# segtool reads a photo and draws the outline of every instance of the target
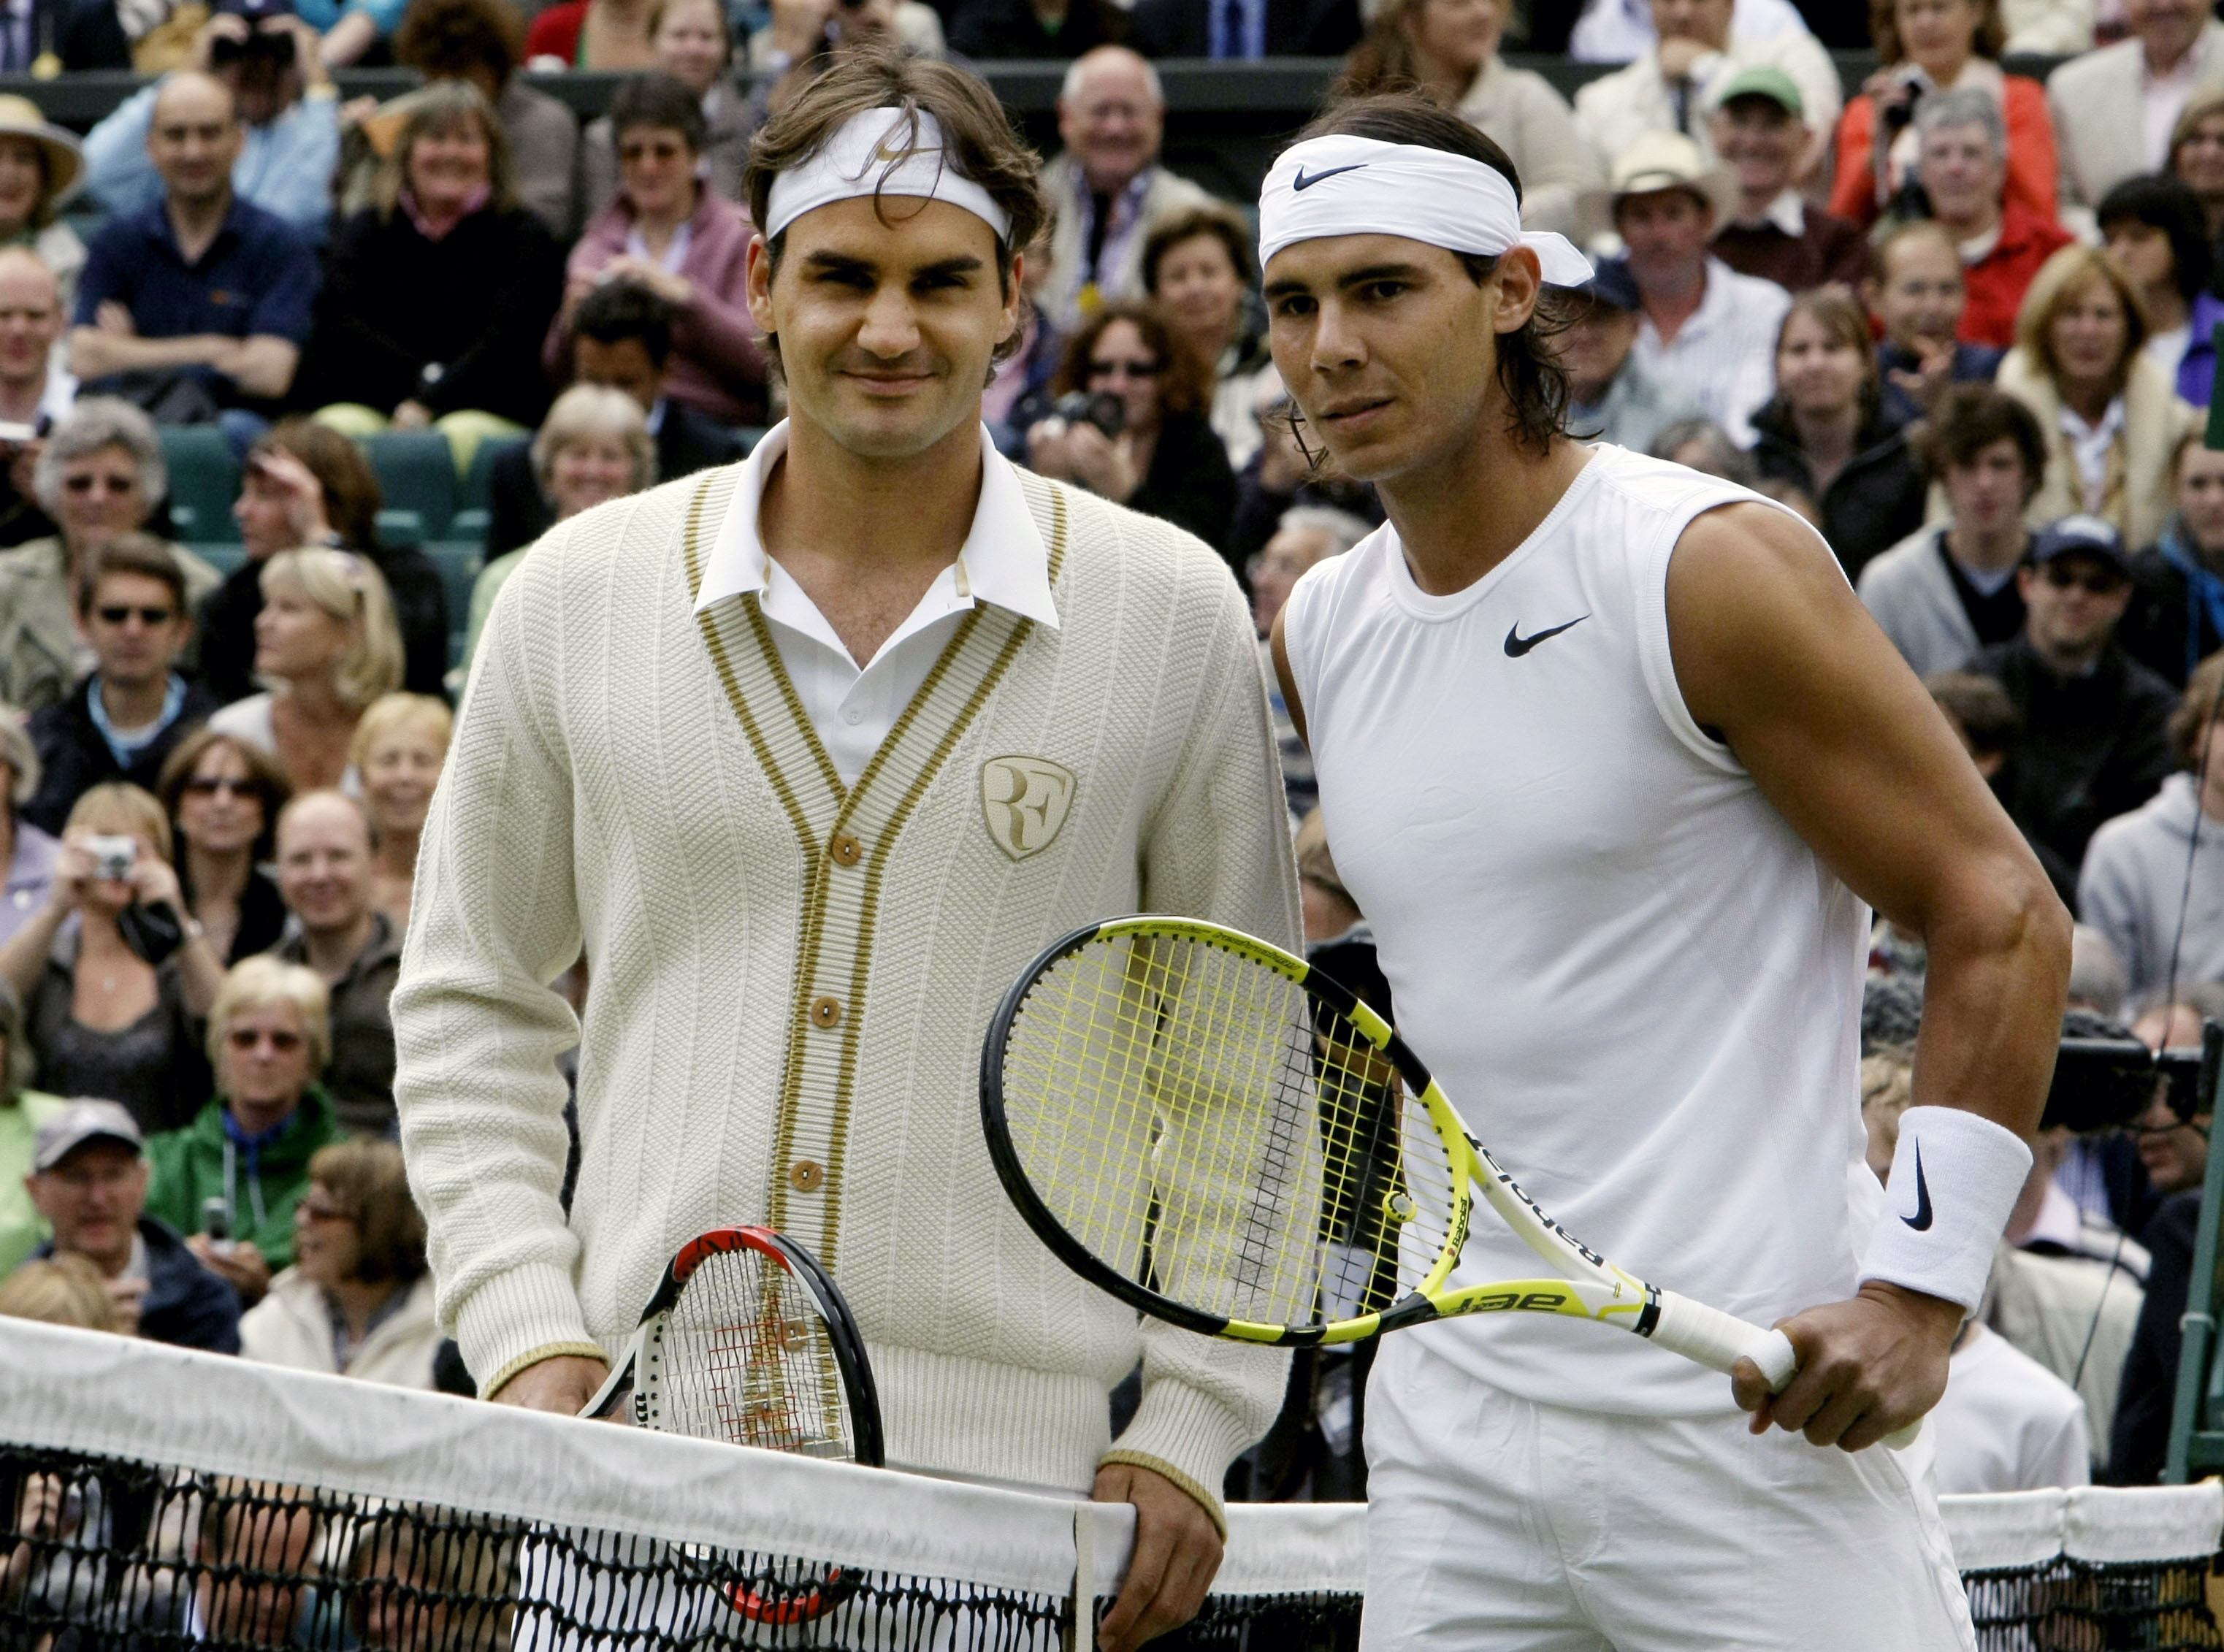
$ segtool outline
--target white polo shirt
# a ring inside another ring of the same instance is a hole
[[[818,735],[845,785],[854,785],[923,683],[964,614],[983,602],[1057,629],[1059,622],[1049,582],[1048,552],[1009,461],[999,454],[982,427],[982,484],[973,521],[956,561],[937,577],[910,615],[861,668],[804,589],[769,555],[758,533],[758,516],[765,481],[787,449],[788,424],[783,420],[761,440],[749,457],[706,563],[694,610],[698,614],[731,596],[755,590],[788,676]]]

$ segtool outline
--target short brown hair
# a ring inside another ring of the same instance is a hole
[[[1955,724],[1975,754],[1982,756],[2006,752],[2023,727],[2021,714],[2002,684],[1993,678],[1974,672],[1955,671],[1936,672],[1923,679],[1936,704]]]
[[[239,737],[203,726],[185,737],[165,760],[157,784],[157,797],[167,817],[175,822],[185,790],[205,753],[218,746],[237,754],[248,770],[250,785],[262,804],[264,822],[253,851],[257,861],[268,860],[273,853],[276,818],[291,795],[291,784],[274,757]]]
[[[113,576],[130,576],[161,582],[169,591],[178,616],[189,614],[185,577],[176,556],[166,544],[144,532],[133,531],[118,535],[94,555],[92,566],[78,588],[78,610],[81,618],[91,614],[100,580]]]
[[[327,1189],[357,1226],[359,1249],[354,1277],[367,1283],[412,1284],[426,1271],[425,1220],[411,1198],[401,1151],[393,1144],[370,1137],[359,1137],[319,1149],[309,1162],[308,1179]]]
[[[2054,381],[2062,370],[2052,349],[2051,327],[2081,288],[2096,277],[2109,285],[2125,312],[2126,333],[2115,388],[2121,389],[2147,338],[2149,329],[2141,301],[2127,274],[2112,255],[2100,249],[2075,242],[2058,249],[2044,262],[2025,294],[2016,321],[2016,344]]]
[[[1579,312],[1581,302],[1552,287],[1541,288],[1533,312],[1518,330],[1496,337],[1498,380],[1509,404],[1509,430],[1519,445],[1541,453],[1554,438],[1565,435],[1571,394],[1569,378],[1551,339],[1567,327]],[[1468,121],[1415,92],[1387,92],[1337,104],[1309,124],[1294,142],[1330,135],[1352,136],[1438,149],[1488,165],[1505,177],[1519,205],[1523,195],[1517,168],[1502,148]],[[1479,287],[1496,271],[1497,258],[1458,253],[1459,262]]]
[[[496,114],[479,87],[467,79],[435,79],[406,99],[407,113],[389,156],[381,168],[374,195],[381,218],[390,221],[408,182],[408,171],[414,146],[426,136],[442,136],[466,121],[476,124],[487,148],[490,205],[500,211],[515,205],[514,167],[508,136]]]
[[[1225,248],[1238,281],[1247,286],[1255,281],[1254,259],[1255,236],[1235,210],[1217,201],[1175,212],[1156,221],[1145,243],[1140,264],[1145,290],[1155,298],[1158,293],[1159,264],[1172,249],[1187,241],[1209,236],[1218,239]]]
[[[499,87],[506,86],[522,59],[526,38],[526,23],[518,9],[503,0],[413,0],[393,39],[393,54],[397,63],[420,71],[428,80],[468,77],[473,70],[484,71]]]
[[[1163,309],[1154,304],[1128,301],[1104,303],[1069,337],[1049,385],[1053,396],[1088,388],[1090,360],[1096,344],[1112,325],[1123,321],[1134,325],[1161,363],[1156,386],[1162,414],[1196,413],[1206,411],[1211,398],[1211,369],[1202,362]]]
[[[1868,267],[1872,280],[1880,286],[1890,279],[1889,261],[1892,251],[1910,239],[1932,239],[1941,245],[1952,258],[1958,279],[1962,274],[1958,245],[1950,231],[1937,219],[1923,218],[1882,221],[1872,236]]]
[[[1880,378],[1873,335],[1867,311],[1848,294],[1827,286],[1796,295],[1779,327],[1773,352],[1780,356],[1791,321],[1803,317],[1815,323],[1835,344],[1849,344],[1855,350],[1862,363],[1863,377],[1861,394],[1866,407],[1878,394]]]
[[[249,448],[248,463],[273,451],[283,451],[300,460],[319,482],[327,521],[350,547],[366,551],[376,544],[376,520],[382,501],[379,482],[365,455],[352,439],[309,418],[295,416],[281,420]]]
[[[2168,725],[2173,746],[2182,767],[2198,772],[2206,729],[2213,718],[2224,718],[2224,710],[2219,710],[2220,694],[2224,694],[2224,651],[2218,651],[2202,660],[2190,675]]]
[[[1889,66],[1901,62],[1907,55],[1897,30],[1896,0],[1870,0],[1870,27],[1873,45],[1883,64]],[[1970,45],[1974,56],[1996,60],[2006,47],[2007,32],[2001,13],[2000,0],[1974,0],[1980,16]]]
[[[751,141],[742,185],[753,220],[761,226],[768,222],[770,192],[776,175],[819,150],[850,119],[871,110],[889,107],[901,110],[915,135],[919,114],[932,115],[942,132],[945,164],[982,187],[1010,218],[1009,232],[998,242],[999,278],[1008,293],[1014,252],[1031,244],[1046,216],[1037,160],[987,85],[976,77],[948,63],[907,54],[893,46],[872,45],[845,52],[761,126]],[[1018,349],[1025,329],[1017,329],[999,351],[999,359]],[[771,236],[768,246],[775,267],[784,247],[785,234]]]
[[[1983,381],[1948,385],[1930,416],[1914,434],[1913,451],[1927,480],[1942,482],[1949,466],[1968,467],[1982,451],[2006,438],[2015,445],[2025,470],[2025,501],[2026,505],[2043,483],[2047,459],[2044,437],[2036,418],[2023,402]]]

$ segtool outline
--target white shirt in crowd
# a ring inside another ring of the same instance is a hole
[[[1947,1391],[1927,1421],[1936,1437],[1937,1489],[1942,1494],[1999,1492],[2083,1485],[2090,1481],[2090,1453],[2082,1402],[2069,1384],[1980,1323],[1972,1323],[1951,1359]]]
[[[853,786],[916,694],[964,614],[982,601],[1057,629],[1059,621],[1049,583],[1048,553],[1014,471],[982,430],[983,480],[973,525],[956,562],[938,575],[910,615],[861,668],[804,589],[768,555],[758,534],[758,514],[765,478],[787,446],[786,421],[768,432],[749,456],[707,560],[695,606],[698,614],[738,593],[756,590],[781,660],[814,729],[845,785]]]
[[[2097,425],[2089,424],[2066,404],[2059,410],[2061,429],[2069,439],[2086,512],[2099,512],[2106,498],[2109,452],[2122,432],[2126,415],[2126,400],[2120,394],[2111,400]]]
[[[1653,47],[1657,41],[1649,0],[1589,0],[1570,37],[1570,56],[1580,62],[1622,63],[1631,61]],[[1766,39],[1809,33],[1805,21],[1790,0],[1736,0],[1732,18],[1732,35],[1752,39]]]
[[[1723,427],[1740,447],[1750,446],[1754,438],[1749,418],[1769,399],[1774,389],[1774,352],[1777,333],[1791,302],[1790,293],[1774,282],[1737,273],[1711,256],[1706,263],[1706,290],[1699,308],[1682,324],[1672,341],[1664,345],[1650,318],[1642,319],[1633,353],[1639,367],[1656,381],[1673,386]]]

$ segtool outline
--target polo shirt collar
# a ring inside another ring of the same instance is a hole
[[[1789,238],[1798,239],[1804,234],[1804,205],[1799,192],[1788,187],[1771,203],[1762,216],[1761,222],[1773,225]]]
[[[1047,548],[1026,500],[1014,465],[997,452],[984,426],[982,429],[982,482],[975,516],[953,568],[958,608],[986,602],[1056,629],[1060,622],[1050,586]],[[737,486],[710,552],[693,610],[699,614],[733,596],[768,590],[772,561],[758,534],[758,519],[765,480],[787,446],[788,424],[785,419],[765,435],[742,464]]]
[[[157,195],[148,209],[152,220],[153,233],[182,264],[187,264],[167,210],[167,192]],[[235,189],[222,225],[202,255],[202,262],[215,255],[229,238],[243,235],[243,221],[247,204]]]

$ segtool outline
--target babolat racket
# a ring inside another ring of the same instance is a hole
[[[1375,1011],[1300,959],[1243,933],[1206,922],[1139,915],[1077,930],[1043,951],[1002,1000],[987,1035],[981,1074],[982,1118],[991,1157],[1008,1196],[1035,1233],[1076,1272],[1147,1315],[1201,1334],[1267,1345],[1339,1344],[1460,1315],[1546,1312],[1619,1327],[1721,1372],[1749,1357],[1779,1393],[1798,1370],[1789,1339],[1638,1278],[1585,1245],[1545,1214],[1473,1136],[1425,1066]],[[1477,1193],[1545,1262],[1551,1275],[1450,1289]]]
[[[802,1244],[769,1228],[746,1226],[707,1231],[682,1246],[669,1263],[623,1355],[581,1416],[597,1418],[615,1414],[630,1385],[630,1419],[647,1428],[878,1467],[883,1461],[883,1439],[876,1393],[862,1335],[833,1278]],[[727,1604],[753,1623],[794,1624],[819,1618],[856,1592],[854,1571],[798,1563],[794,1576],[767,1574],[726,1586]]]

